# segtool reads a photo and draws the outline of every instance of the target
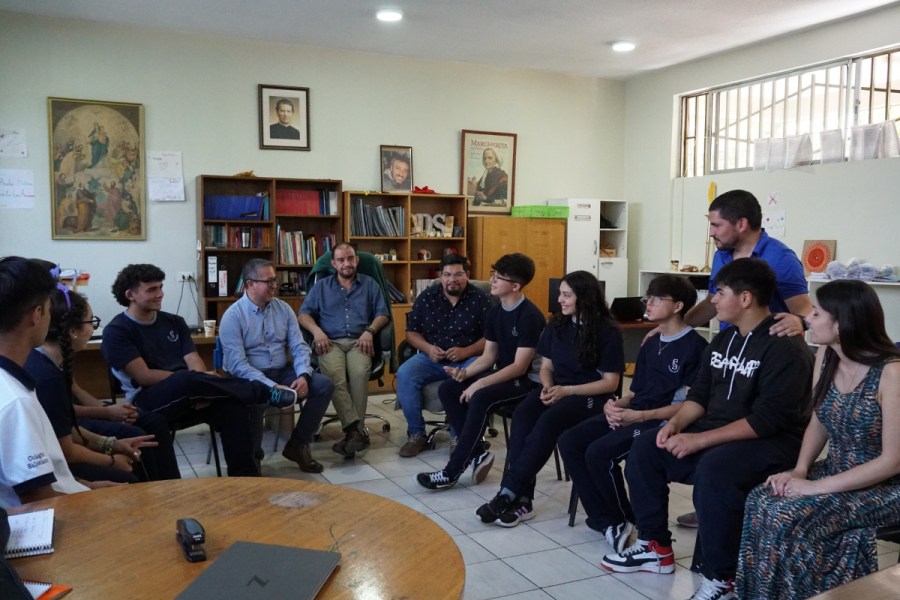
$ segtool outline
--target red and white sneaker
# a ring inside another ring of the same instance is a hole
[[[737,598],[734,589],[734,579],[730,579],[726,581],[712,579],[708,579],[704,576],[700,587],[691,598],[690,600],[733,600]]]
[[[630,547],[619,553],[609,554],[602,559],[601,565],[611,571],[623,573],[637,572],[641,571],[664,574],[674,573],[675,567],[674,555],[671,547],[662,547],[655,541],[645,541],[639,539]]]

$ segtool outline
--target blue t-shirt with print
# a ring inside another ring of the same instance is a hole
[[[660,335],[650,339],[640,349],[630,390],[635,394],[628,408],[635,410],[651,410],[683,401],[685,397],[685,386],[690,387],[697,375],[701,362],[703,351],[709,344],[702,336],[691,328],[687,327],[677,335],[669,337]]]

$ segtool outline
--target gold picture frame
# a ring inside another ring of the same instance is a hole
[[[53,240],[134,241],[146,240],[146,190],[143,104],[49,97],[48,102],[48,115],[51,186],[51,231]]]

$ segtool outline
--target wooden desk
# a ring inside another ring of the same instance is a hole
[[[894,600],[899,597],[900,583],[900,564],[883,570],[815,596],[812,600]]]
[[[88,342],[84,350],[76,354],[74,362],[74,377],[80,386],[95,397],[102,400],[110,398],[110,393],[108,375],[108,367],[100,352],[100,340]],[[200,355],[205,361],[208,368],[212,370],[212,354],[215,347],[215,337],[208,337],[201,334],[194,334],[192,338]]]
[[[465,570],[461,554],[450,536],[429,518],[389,499],[339,486],[286,479],[254,478],[212,478],[156,482],[109,488],[29,504],[28,510],[55,508],[54,554],[15,559],[12,563],[23,579],[52,582],[73,587],[71,599],[119,598],[157,600],[173,599],[236,540],[335,551],[343,554],[341,564],[318,594],[317,600],[344,599],[398,599],[459,600],[464,585]],[[175,520],[187,517],[197,518],[206,531],[207,562],[188,563],[175,539]],[[299,501],[301,508],[285,507],[291,500]],[[23,512],[19,507],[8,512]]]

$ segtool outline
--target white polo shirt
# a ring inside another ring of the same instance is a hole
[[[0,506],[7,508],[20,505],[18,494],[26,493],[50,484],[54,490],[61,493],[74,493],[89,491],[87,487],[77,482],[70,472],[58,441],[48,418],[36,397],[34,381],[22,367],[5,357],[0,356]]]

